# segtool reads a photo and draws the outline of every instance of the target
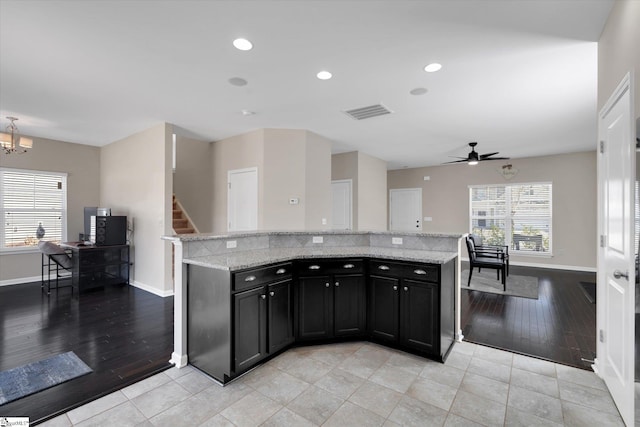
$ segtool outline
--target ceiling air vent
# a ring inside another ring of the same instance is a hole
[[[348,110],[343,112],[352,118],[357,120],[361,120],[384,115],[392,113],[392,111],[388,109],[382,104],[378,104],[370,106]]]

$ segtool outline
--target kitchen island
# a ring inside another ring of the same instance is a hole
[[[221,236],[203,234],[166,236],[175,245],[175,339],[172,363],[179,367],[190,363],[224,383],[293,344],[332,342],[348,339],[370,340],[439,360],[445,359],[459,329],[457,312],[460,234],[319,231],[315,232],[271,232],[239,233]]]

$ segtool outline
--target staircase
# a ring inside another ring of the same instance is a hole
[[[189,234],[198,233],[197,228],[193,224],[174,194],[173,197],[173,215],[172,219],[173,225],[173,229],[176,234]]]

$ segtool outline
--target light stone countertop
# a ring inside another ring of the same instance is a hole
[[[311,236],[316,235],[378,235],[401,236],[456,238],[461,238],[465,234],[455,233],[434,233],[401,231],[362,231],[340,230],[312,230],[310,231],[263,231],[241,232],[233,232],[226,234],[205,233],[189,234],[182,234],[161,236],[163,240],[174,240],[187,242],[191,241],[212,240],[259,236],[288,236],[307,235]]]
[[[408,261],[437,264],[443,264],[455,258],[458,254],[454,252],[431,251],[362,246],[347,247],[299,248],[272,248],[232,252],[224,254],[190,258],[184,258],[184,263],[231,271],[298,259],[336,258],[357,257],[364,257],[381,258],[391,260]]]

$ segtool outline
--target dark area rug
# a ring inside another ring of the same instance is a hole
[[[581,281],[580,283],[580,287],[587,299],[588,299],[590,303],[595,304],[596,302],[596,283],[592,282],[585,282]]]
[[[461,275],[461,289],[466,290],[473,290],[483,292],[505,295],[509,295],[534,299],[538,299],[539,286],[537,277],[529,276],[523,276],[511,274],[507,276],[506,283],[506,291],[503,291],[503,285],[496,277],[496,270],[492,270],[484,269],[482,272],[474,271],[472,275],[470,287],[467,286],[469,270],[465,268]]]
[[[11,369],[0,372],[0,405],[7,403],[46,389],[92,372],[92,369],[87,366],[73,351],[61,354]]]

